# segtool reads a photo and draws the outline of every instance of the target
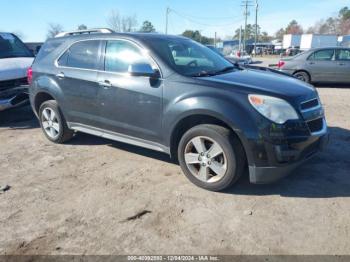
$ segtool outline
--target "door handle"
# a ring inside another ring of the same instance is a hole
[[[346,64],[344,63],[338,63],[338,65],[343,66]]]
[[[107,89],[111,87],[112,87],[112,83],[108,80],[103,81],[99,82],[99,85],[104,88]]]
[[[61,78],[59,79],[65,78],[65,74],[61,72],[57,74],[56,77]]]
[[[314,65],[316,63],[314,62],[309,62],[310,65]]]

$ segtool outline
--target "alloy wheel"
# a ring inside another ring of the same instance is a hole
[[[195,137],[188,142],[185,148],[184,157],[187,168],[190,170],[191,174],[202,182],[211,183],[217,182],[221,180],[225,175],[228,169],[227,164],[227,159],[224,151],[220,144],[211,138],[202,136],[197,136],[199,137]]]
[[[42,117],[41,122],[42,120],[42,126],[47,135],[52,139],[56,139],[59,135],[60,130],[60,126],[59,121],[55,112],[55,111],[50,108],[46,107],[48,108],[43,109],[42,113]]]

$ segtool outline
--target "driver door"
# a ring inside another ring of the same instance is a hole
[[[156,69],[156,65],[150,57],[137,45],[130,41],[124,40],[111,40],[105,42],[104,67],[104,71],[98,73],[98,81],[101,86],[99,95],[100,107],[101,108],[100,115],[101,119],[104,124],[104,129],[116,133],[152,141],[159,142],[160,138],[162,115],[162,80],[158,79],[155,81],[149,77],[141,76],[133,76],[128,73],[129,67],[135,63],[149,63],[152,67]]]

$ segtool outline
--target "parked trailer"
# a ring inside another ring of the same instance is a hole
[[[314,48],[330,47],[334,47],[338,45],[338,37],[335,35],[325,35],[309,34],[305,34],[301,36],[301,40],[300,49],[303,50],[308,50]]]
[[[301,42],[301,35],[291,34],[285,34],[283,38],[283,49],[287,49],[293,47],[299,47]]]

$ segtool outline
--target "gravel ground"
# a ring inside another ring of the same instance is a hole
[[[247,177],[242,178],[233,189],[225,193],[207,192],[192,185],[182,174],[178,166],[170,162],[166,155],[86,135],[79,134],[68,145],[55,145],[45,139],[28,107],[0,113],[0,186],[10,185],[10,190],[0,193],[0,254],[196,254],[350,254],[350,159],[350,115],[349,110],[350,88],[336,86],[332,88],[322,87],[318,88],[325,107],[332,137],[329,148],[304,165],[287,178],[273,185],[258,186],[249,184]]]

